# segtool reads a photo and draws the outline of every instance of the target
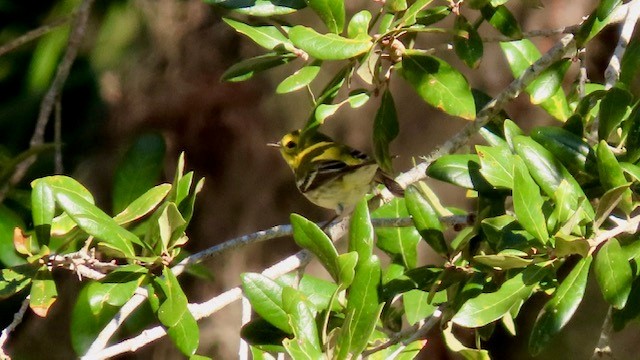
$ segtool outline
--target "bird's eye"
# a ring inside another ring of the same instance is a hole
[[[293,141],[288,141],[285,145],[286,148],[291,149],[295,148],[296,147],[296,143]]]

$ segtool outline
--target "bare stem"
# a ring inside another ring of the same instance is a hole
[[[0,47],[0,57],[10,52],[23,45],[40,37],[69,22],[70,17],[66,17],[41,26],[24,34],[13,40],[1,46]]]

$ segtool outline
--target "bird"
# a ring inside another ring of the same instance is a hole
[[[364,153],[341,143],[335,141],[330,137],[318,131],[308,131],[294,130],[284,135],[280,141],[267,145],[279,148],[281,155],[294,174],[297,187],[302,194],[311,202],[321,207],[334,210],[338,216],[345,214],[351,211],[358,201],[371,191],[376,183],[383,183],[395,196],[403,196],[405,190],[387,174],[381,170],[376,161]]]

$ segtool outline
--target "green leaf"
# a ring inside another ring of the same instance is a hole
[[[287,63],[297,56],[288,53],[284,54],[273,52],[243,60],[240,62],[233,65],[225,71],[221,77],[221,81],[238,82],[244,81],[250,79],[256,74],[261,72]]]
[[[614,130],[618,128],[629,112],[633,97],[629,91],[615,87],[608,90],[600,102],[598,115],[599,119],[598,128],[598,138],[601,140],[607,140],[614,131]]]
[[[599,229],[601,225],[605,222],[611,213],[619,203],[628,191],[630,184],[626,184],[607,190],[602,196],[598,202],[596,210],[596,214],[593,229]]]
[[[451,13],[451,8],[448,6],[434,6],[419,13],[416,18],[416,23],[425,26],[429,26],[443,19]]]
[[[366,199],[362,199],[356,206],[351,216],[349,230],[349,243],[348,247],[350,252],[354,251],[358,253],[358,258],[362,261],[369,258],[373,255],[374,239],[374,229],[371,223],[371,219]]]
[[[330,305],[332,295],[338,290],[338,286],[333,282],[322,279],[306,274],[304,274],[298,284],[298,290],[304,294],[306,298],[315,308],[318,311],[326,310]],[[352,257],[354,253],[349,253],[343,254],[339,257],[339,261],[341,263],[340,259]],[[355,260],[357,263],[357,258]]]
[[[350,38],[356,38],[356,37],[368,34],[369,25],[372,18],[372,16],[370,12],[366,10],[362,10],[354,15],[349,22],[347,29],[347,36]]]
[[[307,0],[308,6],[313,9],[326,25],[330,32],[337,34],[342,33],[345,21],[345,5],[343,0]]]
[[[455,154],[444,156],[439,158],[430,165],[427,170],[427,175],[438,180],[447,182],[457,186],[463,187],[469,189],[475,189],[474,179],[470,171],[470,163],[475,163],[479,169],[480,163],[478,155],[472,154]]]
[[[442,331],[444,340],[448,349],[461,355],[464,359],[469,360],[491,360],[491,358],[488,351],[486,350],[468,348],[461,342],[457,339],[453,333],[451,323]]]
[[[31,288],[29,306],[35,314],[41,317],[46,317],[50,308],[56,300],[58,295],[56,286],[51,272],[45,265],[38,270],[33,279]]]
[[[47,245],[49,244],[50,234],[51,227],[55,213],[55,199],[51,190],[46,184],[45,182],[36,180],[32,184],[33,189],[31,193],[31,212],[37,239],[40,244]],[[13,228],[9,229],[4,229],[11,231],[5,234],[12,234]],[[24,230],[24,226],[20,228]]]
[[[167,328],[167,333],[177,347],[184,355],[189,356],[195,354],[199,344],[199,329],[196,321],[192,314],[188,311],[185,311],[182,315],[178,322],[174,326]]]
[[[637,162],[640,158],[640,103],[636,104],[627,121],[626,132],[627,133],[626,144],[627,152],[626,157],[626,161],[633,163]]]
[[[170,184],[161,184],[150,189],[138,198],[132,202],[123,210],[119,214],[114,217],[114,221],[120,225],[126,224],[139,219],[150,213],[154,209],[158,206],[158,205],[168,194],[172,187]]]
[[[315,63],[310,65],[309,65],[302,68],[286,78],[277,86],[276,91],[278,94],[282,94],[296,91],[305,87],[311,83],[315,79],[319,72],[321,67],[319,63]]]
[[[401,75],[416,91],[425,102],[453,116],[458,116],[468,120],[475,120],[475,106],[470,87],[464,76],[444,61],[438,58],[431,56],[407,52],[403,57]]]
[[[354,38],[345,38],[335,34],[320,34],[311,28],[303,26],[295,26],[289,32],[289,37],[295,46],[303,50],[316,59],[325,60],[342,60],[352,58],[362,54],[369,50],[373,44],[369,35],[361,35]]]
[[[110,273],[103,279],[99,282],[92,282],[87,287],[87,296],[92,314],[97,317],[105,310],[105,304],[113,306],[119,307],[125,304],[133,295],[135,291],[141,283],[144,276],[148,273],[147,269],[139,265],[132,264],[118,268]]]
[[[405,0],[389,0],[384,2],[384,10],[388,11],[389,12],[394,13],[406,10],[407,8],[407,1]]]
[[[141,241],[132,233],[121,227],[110,217],[101,210],[75,193],[62,188],[52,186],[53,191],[57,202],[60,206],[78,225],[82,230],[100,240],[102,245],[118,251],[128,258],[132,258],[136,255],[132,244],[137,244],[142,245]]]
[[[168,203],[167,205],[161,213],[158,219],[158,234],[161,240],[162,250],[160,253],[165,252],[173,247],[174,244],[184,235],[184,231],[186,227],[186,222],[178,210],[174,203]]]
[[[410,26],[416,23],[416,18],[421,11],[430,4],[434,0],[416,0],[412,5],[408,7],[401,18],[394,24],[396,27],[401,26]]]
[[[427,200],[416,186],[412,185],[407,188],[405,194],[405,200],[408,211],[412,218],[416,228],[420,234],[436,253],[443,256],[448,257],[449,253],[449,249],[443,235],[444,227],[440,222],[439,217],[432,205]]]
[[[555,156],[575,176],[579,175],[593,177],[595,170],[595,154],[589,144],[580,137],[560,127],[555,126],[537,127],[532,130],[530,137],[540,144]]]
[[[113,197],[113,203],[112,208],[114,213],[118,213],[125,209],[129,204],[155,185],[161,173],[166,149],[164,138],[159,133],[151,133],[140,136],[134,143],[124,156],[117,168],[114,176]]]
[[[514,122],[509,119],[504,120],[503,128],[504,136],[507,143],[512,151],[516,151],[514,149],[513,139],[519,135],[524,135],[524,133],[520,127]]]
[[[165,298],[161,304],[157,312],[158,318],[162,324],[170,328],[177,325],[181,321],[183,320],[184,313],[189,311],[187,307],[188,301],[176,277],[168,267],[163,267],[163,278],[156,278],[156,282],[163,291]]]
[[[565,66],[562,61],[555,64],[546,70],[530,84],[526,88],[527,92],[532,96],[532,103],[539,104],[551,115],[560,120],[566,120],[571,114],[565,95],[561,88],[559,83],[564,75]],[[527,68],[540,58],[541,54],[532,42],[527,39],[517,41],[505,42],[500,43],[502,49],[512,72],[513,76],[517,78],[521,76]],[[552,88],[556,88],[556,92],[551,92]]]
[[[20,216],[4,205],[0,205],[0,260],[4,266],[2,267],[9,267],[24,264],[26,261],[17,251],[18,244],[15,243],[14,234],[17,233],[22,240],[22,229],[26,228],[24,222]],[[28,249],[31,244],[30,236],[25,239],[25,245]],[[50,225],[48,226],[41,225],[47,233],[50,228]],[[38,236],[38,240],[40,240],[41,236]],[[36,232],[38,228],[36,225]]]
[[[467,20],[464,16],[460,15],[456,17],[454,25],[454,33],[455,35],[453,39],[454,49],[459,58],[470,68],[476,68],[479,66],[483,53],[483,43],[481,37],[473,26]]]
[[[625,173],[629,175],[634,179],[636,179],[632,181],[636,182],[640,182],[640,166],[632,164],[625,162],[620,162],[619,164]]]
[[[337,261],[339,269],[339,286],[341,290],[346,289],[352,284],[355,274],[355,268],[360,258],[359,254],[355,251],[354,251],[338,255]]]
[[[227,18],[221,19],[240,33],[246,35],[257,44],[269,50],[273,50],[277,47],[281,47],[289,50],[293,46],[284,34],[275,26],[252,26],[242,22]]]
[[[429,293],[421,290],[411,290],[402,294],[403,304],[404,309],[408,324],[412,326],[418,322],[432,315],[436,308],[436,306],[432,305],[428,302]]]
[[[480,172],[485,179],[492,185],[497,188],[513,189],[513,156],[506,146],[498,146],[492,147],[476,145],[476,150],[481,166]]]
[[[71,343],[74,351],[79,355],[85,354],[98,335],[118,311],[119,309],[116,307],[108,305],[103,307],[101,313],[94,313],[90,304],[89,291],[89,286],[85,286],[77,296],[73,309],[71,313],[70,328]]]
[[[611,13],[605,17],[597,16],[599,11],[601,16],[608,11],[602,11],[599,7],[590,14],[586,21],[583,22],[582,25],[576,34],[576,47],[581,48],[600,32],[603,29],[608,25],[611,19]]]
[[[596,10],[596,15],[598,19],[603,20],[607,18],[614,10],[617,7],[621,4],[622,4],[622,0],[602,0]]]
[[[303,248],[307,249],[313,253],[333,278],[337,282],[339,278],[339,273],[337,267],[337,261],[338,253],[330,238],[314,223],[297,214],[291,214],[290,219],[293,229],[293,235],[296,243]]]
[[[415,267],[417,263],[417,247],[421,237],[415,228],[407,227],[376,227],[375,230],[377,237],[377,244],[378,248],[396,258],[397,258],[399,263],[410,269]],[[409,216],[404,198],[394,198],[392,201],[380,207],[372,214],[374,218],[396,218]]]
[[[506,252],[493,255],[477,255],[473,257],[473,261],[501,270],[506,270],[511,269],[524,268],[531,264],[533,260],[522,258],[528,255],[525,253],[520,255],[520,256],[512,254]]]
[[[298,291],[288,286],[283,288],[282,297],[282,302],[285,310],[289,317],[289,321],[293,330],[294,338],[285,340],[285,348],[290,348],[294,343],[298,351],[302,351],[306,356],[305,358],[314,359],[320,359],[322,355],[315,317],[313,312],[303,295]]]
[[[548,243],[549,235],[546,226],[546,220],[542,210],[544,201],[540,193],[540,189],[532,178],[523,162],[520,158],[515,158],[515,163],[514,170],[513,201],[514,211],[518,220],[525,230],[531,234],[543,244]]]
[[[517,303],[528,298],[539,280],[544,273],[544,269],[534,265],[529,267],[503,283],[497,291],[489,293],[483,293],[465,302],[457,313],[453,316],[452,321],[460,326],[474,328],[481,327],[497,320],[505,314]]]
[[[615,238],[611,238],[602,245],[595,258],[594,267],[597,281],[605,300],[616,309],[622,309],[625,305],[630,292],[633,278],[631,268],[626,256],[619,243]]]
[[[245,273],[241,275],[243,291],[245,295],[250,302],[254,311],[274,326],[289,334],[293,332],[288,319],[288,316],[283,307],[282,300],[283,286],[263,275],[255,273]]]
[[[605,190],[609,190],[627,184],[627,182],[622,169],[612,151],[604,140],[601,140],[596,150],[598,172],[600,178],[600,182]],[[630,189],[626,189],[624,193],[619,205],[622,210],[627,214],[631,212],[632,208],[632,194]]]
[[[387,89],[382,96],[379,108],[374,119],[373,134],[374,156],[376,161],[384,172],[389,173],[393,173],[392,158],[389,148],[389,144],[396,138],[399,132],[399,127],[395,104],[390,90]]]
[[[0,299],[5,299],[19,292],[31,283],[35,270],[31,265],[18,265],[17,267],[0,269]]]
[[[378,299],[378,288],[380,284],[381,269],[379,260],[377,256],[373,256],[360,262],[356,268],[356,274],[347,296],[347,306],[346,311],[347,317],[342,327],[337,347],[338,358],[343,358],[349,353],[355,358],[364,351],[374,330],[383,306]]]
[[[205,2],[236,11],[236,12],[248,15],[262,17],[266,17],[289,14],[306,7],[308,3],[304,0],[253,0],[249,1],[245,0],[205,0]]]
[[[486,19],[488,23],[505,36],[516,38],[523,36],[518,22],[506,6],[502,5],[495,7],[486,4],[481,10],[482,16]]]
[[[554,293],[552,298],[546,303],[539,315],[533,327],[529,341],[529,352],[534,356],[540,353],[570,320],[577,309],[584,295],[589,271],[593,257],[589,256],[580,260],[558,287]]]
[[[638,69],[640,69],[640,42],[637,37],[633,37],[627,47],[621,62],[621,67],[619,81],[626,86],[630,86],[632,81],[636,76]]]

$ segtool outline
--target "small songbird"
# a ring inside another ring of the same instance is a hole
[[[338,215],[350,211],[356,203],[372,190],[375,183],[383,183],[394,195],[401,196],[404,192],[401,186],[381,170],[376,162],[365,154],[348,146],[334,141],[326,135],[319,132],[305,133],[302,137],[299,129],[286,134],[278,143],[267,144],[279,148],[282,156],[294,173],[297,186],[301,193],[313,203],[322,207],[335,210]]]

